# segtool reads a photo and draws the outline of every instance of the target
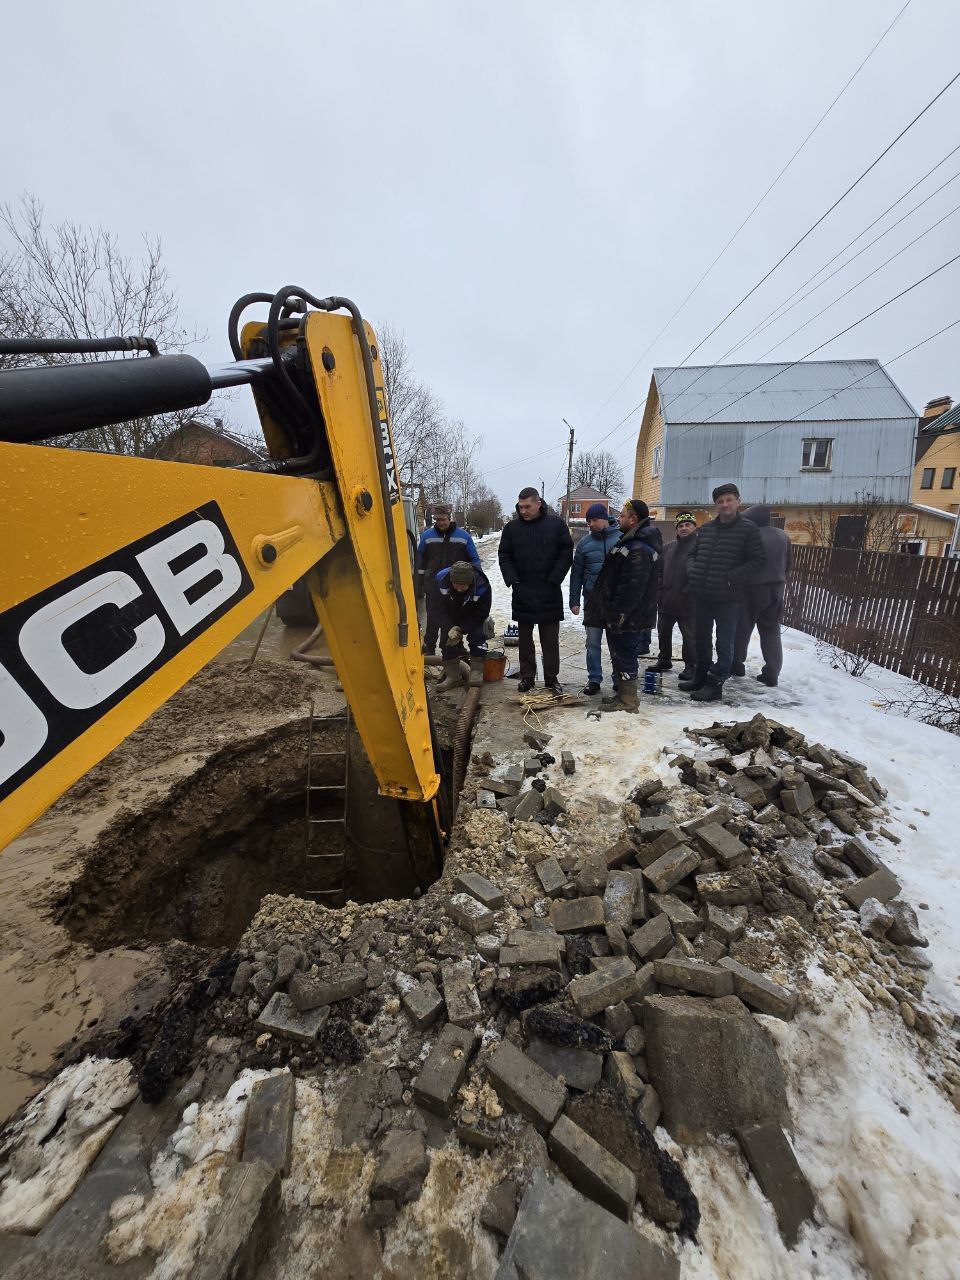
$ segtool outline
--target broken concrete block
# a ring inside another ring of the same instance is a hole
[[[377,1167],[369,1192],[371,1205],[378,1201],[385,1201],[397,1208],[419,1196],[422,1185],[428,1171],[430,1162],[423,1133],[412,1130],[393,1130],[387,1133],[380,1150]]]
[[[866,877],[884,868],[884,864],[877,854],[864,839],[856,835],[845,841],[842,847],[842,854],[845,859],[861,877]]]
[[[512,817],[516,820],[529,820],[537,816],[543,810],[543,799],[541,793],[536,790],[530,790],[521,796],[512,811]]]
[[[643,1012],[643,1000],[649,995],[656,994],[657,988],[654,973],[654,962],[647,962],[637,971],[634,988],[631,994],[625,997],[625,1002],[635,1018],[642,1020]]]
[[[329,1017],[330,1009],[327,1005],[301,1013],[287,994],[277,991],[271,998],[260,1014],[255,1025],[258,1032],[267,1032],[306,1043],[312,1043]]]
[[[790,1247],[796,1244],[803,1222],[813,1220],[816,1205],[811,1188],[797,1161],[788,1139],[779,1125],[768,1122],[737,1130],[737,1136],[746,1158],[762,1191],[772,1204],[784,1242]]]
[[[716,939],[728,946],[742,936],[744,932],[744,923],[734,916],[725,911],[714,902],[707,902],[703,909],[703,915],[705,930],[708,936]]]
[[[259,1160],[285,1177],[289,1174],[295,1101],[295,1081],[288,1069],[255,1082],[250,1092],[241,1160],[247,1162]]]
[[[559,897],[568,879],[555,857],[549,857],[538,863],[535,870],[544,893],[550,898]]]
[[[654,973],[658,984],[697,994],[714,997],[729,995],[733,993],[733,977],[728,971],[720,967],[708,965],[693,959],[676,959],[662,958],[654,961]]]
[[[605,934],[613,956],[624,956],[628,954],[629,948],[626,931],[619,925],[608,920],[605,926]]]
[[[603,899],[604,914],[607,921],[619,925],[622,930],[631,930],[633,922],[634,906],[636,894],[636,880],[630,872],[612,871],[608,876]]]
[[[885,906],[876,899],[871,897],[866,899],[859,907],[860,928],[864,933],[881,940],[890,929],[894,921],[893,915]]]
[[[582,896],[589,896],[597,894],[603,894],[608,876],[608,869],[603,859],[598,856],[592,856],[585,859],[576,877],[576,886],[578,893]]]
[[[543,809],[544,816],[548,819],[552,820],[567,812],[567,808],[565,799],[560,791],[553,787],[547,786],[542,793]]]
[[[202,1243],[190,1269],[192,1280],[222,1280],[226,1277],[235,1277],[239,1280],[250,1280],[257,1272],[279,1217],[280,1177],[278,1170],[260,1160],[226,1166],[221,1177],[218,1200]]]
[[[517,1216],[519,1188],[516,1182],[511,1179],[505,1179],[490,1190],[480,1213],[480,1221],[482,1225],[502,1239],[506,1239],[510,1234]]]
[[[674,936],[669,917],[664,913],[655,916],[629,937],[629,945],[642,961],[650,961],[665,955],[674,945]]]
[[[635,1025],[635,1018],[624,1001],[620,1001],[606,1008],[603,1015],[604,1027],[614,1042],[620,1041],[626,1032]]]
[[[505,902],[505,897],[503,891],[486,877],[473,871],[456,875],[453,886],[458,890],[466,893],[475,898],[485,907],[491,910],[495,910],[503,906]]]
[[[844,897],[857,911],[868,897],[874,897],[880,904],[885,904],[898,895],[902,886],[890,870],[884,867],[868,876],[844,887],[842,891]]]
[[[426,1030],[436,1020],[444,1006],[443,999],[433,982],[428,980],[420,983],[405,973],[397,973],[394,984],[405,1008],[418,1030]]]
[[[644,1003],[644,1024],[650,1080],[661,1098],[664,1124],[679,1142],[698,1142],[707,1137],[769,1120],[788,1125],[790,1121],[783,1071],[769,1035],[735,996],[708,1001],[688,996],[650,996]]]
[[[604,900],[597,896],[568,900],[553,900],[550,909],[550,918],[554,928],[558,933],[577,932],[594,929],[602,929],[604,925]]]
[[[624,1095],[631,1104],[639,1100],[645,1089],[644,1083],[636,1071],[632,1057],[628,1052],[614,1050],[605,1057],[603,1069],[604,1079]]]
[[[652,1133],[659,1123],[662,1115],[662,1105],[659,1094],[653,1085],[648,1083],[641,1100],[637,1105],[636,1112],[638,1116],[650,1131]]]
[[[802,901],[812,910],[816,905],[822,891],[822,881],[815,878],[808,873],[785,876],[784,887]]]
[[[608,870],[613,870],[621,867],[635,858],[637,850],[636,846],[630,838],[624,836],[606,849],[603,856],[605,865]]]
[[[690,939],[695,937],[703,930],[703,921],[695,911],[679,898],[672,894],[650,894],[650,904],[653,911],[666,915],[676,935],[683,935]]]
[[[601,969],[574,979],[569,985],[568,991],[579,1013],[586,1018],[592,1017],[608,1006],[631,996],[636,989],[637,972],[631,960],[626,957],[616,957]]]
[[[576,771],[576,765],[574,757],[571,752],[564,750],[561,753],[561,765],[563,773],[568,776],[574,775]]]
[[[414,1081],[412,1086],[415,1099],[420,1106],[439,1115],[449,1115],[465,1076],[476,1041],[474,1033],[467,1029],[448,1023],[442,1029],[419,1074]]]
[[[660,893],[666,893],[699,866],[701,862],[701,855],[688,846],[680,845],[664,854],[654,862],[644,868],[643,874],[647,881]]]
[[[767,797],[765,793],[755,780],[743,773],[733,773],[728,779],[731,789],[737,797],[754,808],[762,808],[767,802]]]
[[[548,1138],[548,1148],[553,1159],[577,1188],[592,1199],[625,1220],[629,1222],[636,1196],[636,1176],[594,1139],[566,1116],[561,1116],[553,1127]]]
[[[805,781],[797,787],[792,789],[785,788],[781,790],[779,798],[781,806],[785,812],[801,818],[814,804],[814,796],[808,783]]]
[[[672,822],[659,835],[635,850],[635,856],[637,861],[642,868],[650,866],[665,854],[684,844],[684,836]]]
[[[554,1044],[532,1036],[527,1048],[527,1055],[552,1076],[563,1081],[568,1087],[582,1091],[591,1089],[600,1081],[603,1062],[600,1055],[588,1049]]]
[[[542,965],[555,969],[559,969],[562,950],[562,941],[555,932],[529,932],[518,931],[511,935],[508,945],[500,947],[499,961],[502,966],[509,967],[527,965]]]
[[[638,1280],[679,1280],[680,1268],[679,1260],[559,1178],[551,1181],[546,1172],[537,1169],[524,1194],[516,1220],[496,1273],[496,1280],[617,1280],[629,1277]]]
[[[361,967],[353,965],[333,966],[313,977],[298,971],[294,973],[289,982],[288,989],[292,1001],[300,1012],[335,1003],[363,993],[366,986],[367,971]]]
[[[474,984],[472,966],[468,959],[444,963],[441,967],[441,977],[445,1004],[449,1021],[461,1027],[470,1027],[482,1019],[483,1014],[478,993]]]
[[[231,994],[238,997],[244,993],[255,971],[255,966],[252,961],[241,961],[236,970],[231,985]]]
[[[498,1092],[512,1107],[542,1131],[548,1130],[555,1122],[563,1107],[567,1091],[561,1083],[507,1040],[503,1040],[486,1064],[486,1069]]]
[[[703,901],[723,906],[748,904],[760,901],[761,895],[760,887],[756,877],[752,870],[745,866],[731,871],[717,872],[698,875],[695,880],[697,892]]]
[[[729,806],[725,804],[718,804],[709,807],[697,817],[684,821],[679,824],[681,832],[690,836],[705,826],[715,824],[722,825],[732,820],[733,814]]]
[[[929,942],[919,929],[919,921],[916,913],[906,901],[899,899],[888,902],[887,908],[893,920],[888,935],[889,940],[898,946],[927,947]]]
[[[633,829],[641,840],[653,840],[665,832],[675,827],[675,820],[668,816],[662,815],[656,816],[652,815],[643,817],[634,825]]]
[[[723,957],[717,963],[732,974],[734,994],[746,1004],[761,1013],[789,1020],[794,1016],[797,1003],[797,994],[740,963],[731,957]]]
[[[493,924],[493,913],[470,894],[460,892],[454,894],[448,899],[446,909],[448,916],[458,925],[471,935],[476,935],[490,930]]]
[[[747,862],[749,858],[749,850],[740,840],[718,823],[708,823],[698,828],[695,834],[695,838],[707,857],[714,857],[724,870],[731,870]]]
[[[474,946],[477,952],[483,959],[493,962],[498,961],[500,949],[503,944],[502,936],[492,932],[477,934],[474,938]]]
[[[523,768],[525,776],[532,777],[536,775],[543,767],[539,755],[530,755],[524,758]]]
[[[552,739],[552,735],[544,732],[532,730],[527,730],[523,736],[524,743],[532,749],[532,751],[538,754],[544,751]]]
[[[491,792],[498,798],[518,795],[522,782],[522,770],[517,778],[507,777],[500,779],[491,777],[483,780],[483,788]],[[510,774],[509,768],[506,774]]]

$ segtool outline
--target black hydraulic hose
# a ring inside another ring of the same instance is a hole
[[[130,351],[146,351],[152,358],[160,354],[155,340],[141,336],[116,336],[101,338],[73,339],[69,338],[10,338],[0,337],[0,355],[43,354],[82,354]]]
[[[262,291],[255,291],[243,295],[236,301],[231,309],[228,321],[228,338],[234,358],[238,361],[244,359],[244,354],[240,343],[238,327],[239,318],[246,308],[258,302],[272,303],[273,295]]]

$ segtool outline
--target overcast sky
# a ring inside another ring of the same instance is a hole
[[[567,417],[588,448],[645,400],[652,366],[677,364],[960,67],[960,2],[914,0],[761,208],[687,306],[612,398],[611,394],[904,4],[904,0],[624,0],[455,3],[169,3],[159,6],[50,0],[40,7],[6,7],[0,153],[4,199],[29,191],[43,200],[49,219],[104,224],[134,253],[141,233],[159,235],[185,320],[209,335],[196,354],[212,362],[229,358],[225,317],[239,293],[291,284],[353,296],[367,316],[402,328],[419,374],[484,441],[483,461],[491,486],[511,505],[519,486],[545,479],[551,501],[561,489]],[[960,141],[960,80],[808,241],[689,362],[711,363]],[[891,358],[960,314],[959,262],[816,356]],[[959,212],[767,358],[794,359],[960,251]],[[752,360],[960,202],[958,179],[788,317],[730,358]],[[960,390],[960,326],[889,368],[913,405]],[[639,413],[604,441],[631,475]],[[960,150],[874,233],[960,170]],[[256,421],[245,390],[227,411],[237,421]]]

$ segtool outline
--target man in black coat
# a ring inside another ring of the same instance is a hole
[[[765,562],[765,554],[759,531],[756,526],[739,514],[740,494],[735,483],[717,485],[712,494],[717,514],[715,518],[699,528],[690,555],[688,576],[695,607],[696,669],[692,678],[678,681],[678,688],[689,690],[693,699],[699,701],[721,701],[723,683],[731,673],[742,581]],[[714,625],[716,629],[716,659],[711,663]]]
[[[680,678],[692,677],[696,665],[694,634],[694,607],[688,579],[689,555],[692,549],[697,527],[692,512],[682,511],[675,518],[676,540],[668,544],[664,550],[661,562],[661,580],[658,601],[658,631],[659,653],[657,662],[645,669],[649,672],[664,672],[672,669],[673,626],[677,625],[681,631],[683,667]]]
[[[533,637],[533,627],[538,626],[542,656],[544,686],[558,696],[563,693],[559,681],[559,625],[564,615],[562,584],[573,562],[573,541],[565,521],[549,509],[535,488],[527,487],[520,492],[516,509],[518,515],[504,527],[499,546],[499,562],[504,582],[512,588],[512,618],[518,623],[520,672],[519,691],[526,692],[533,687],[536,674],[536,656]]]
[[[754,626],[758,629],[764,664],[756,679],[770,687],[777,686],[783,660],[781,633],[786,579],[790,571],[792,560],[792,544],[785,530],[770,526],[770,511],[767,506],[758,505],[743,511],[743,518],[758,526],[765,553],[765,564],[742,578],[742,594],[735,643],[734,661],[731,674],[742,677],[745,673],[745,659]]]
[[[659,575],[658,564],[662,547],[662,535],[650,521],[647,503],[632,498],[624,506],[619,518],[621,537],[607,555],[585,609],[585,625],[604,627],[613,661],[616,690],[614,697],[603,699],[601,705],[606,710],[638,711],[638,658],[643,639],[643,632],[655,624]]]

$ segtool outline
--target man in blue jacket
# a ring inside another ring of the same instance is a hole
[[[569,605],[573,615],[580,615],[581,590],[586,607],[608,551],[619,541],[620,533],[619,527],[610,524],[606,506],[602,503],[593,503],[587,509],[586,518],[590,533],[578,542],[575,550],[569,588]],[[593,696],[600,692],[603,678],[602,673],[601,647],[603,628],[599,626],[585,626],[588,681],[581,691],[584,695]]]
[[[470,686],[479,686],[483,680],[483,666],[487,652],[487,636],[484,624],[489,616],[492,602],[492,591],[488,580],[482,571],[474,569],[469,562],[461,561],[438,573],[435,584],[437,596],[441,648],[445,675],[436,688],[439,692],[460,686],[460,659],[463,638],[467,641],[470,654]]]
[[[452,507],[442,502],[432,505],[433,525],[421,534],[417,550],[417,571],[421,581],[426,609],[426,621],[423,638],[423,653],[435,654],[439,631],[438,600],[435,584],[438,573],[459,561],[469,562],[478,572],[482,567],[474,541],[468,531],[459,527],[452,519]]]

